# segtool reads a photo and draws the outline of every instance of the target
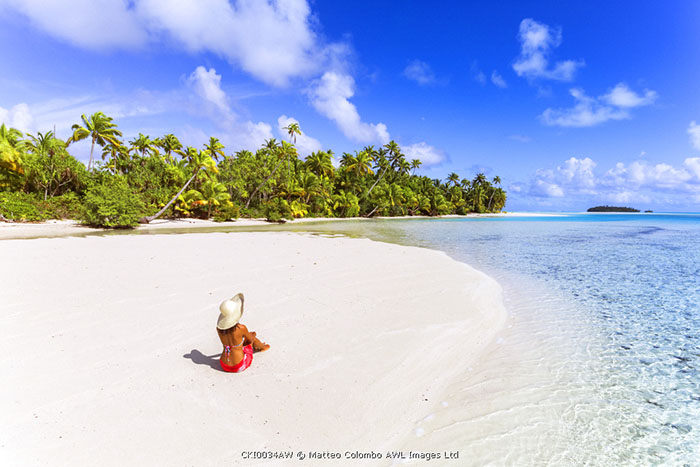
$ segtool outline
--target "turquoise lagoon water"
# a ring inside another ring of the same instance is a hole
[[[440,250],[487,273],[501,283],[509,316],[507,325],[479,362],[475,362],[448,390],[431,415],[416,422],[414,438],[407,443],[406,449],[431,451],[436,445],[459,449],[466,464],[485,465],[700,465],[700,214],[639,214],[567,214],[554,216],[421,219],[395,219],[304,224],[274,228],[280,230],[338,233]]]
[[[700,465],[700,214],[568,214],[558,216],[382,220],[293,227],[302,230],[338,232],[380,240],[438,249],[491,275],[501,283],[510,317],[508,327],[487,352],[486,363],[471,369],[450,391],[449,405],[416,426],[417,439],[407,447],[448,444],[459,448],[478,464],[641,465]]]

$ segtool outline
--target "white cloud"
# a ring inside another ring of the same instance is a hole
[[[531,192],[536,196],[544,196],[561,197],[565,195],[565,190],[591,194],[595,188],[596,184],[596,180],[593,171],[596,166],[595,162],[589,158],[580,159],[575,157],[571,157],[555,169],[541,169],[537,170],[531,185]]]
[[[131,2],[122,0],[0,0],[0,10],[4,9],[13,10],[25,17],[36,27],[53,36],[80,47],[90,49],[101,49],[115,47],[134,48],[142,45],[148,40],[148,35]]]
[[[320,151],[322,148],[321,143],[316,139],[308,135],[301,128],[301,134],[296,136],[296,141],[295,145],[300,157],[305,157],[313,152]],[[278,133],[283,139],[288,139],[288,132],[283,128],[292,123],[300,124],[296,119],[283,115],[278,118]]]
[[[507,84],[501,75],[495,70],[494,70],[491,75],[491,79],[492,83],[498,87],[502,88],[506,88]]]
[[[637,160],[630,163],[619,162],[606,169],[600,169],[593,159],[571,157],[555,168],[543,168],[536,171],[529,183],[511,182],[508,187],[513,205],[537,206],[552,209],[577,210],[596,205],[610,204],[631,206],[639,209],[670,210],[696,210],[700,205],[700,157],[687,158],[681,164],[653,163],[643,160]]]
[[[690,135],[690,139],[692,144],[694,148],[700,150],[700,125],[697,125],[695,121],[691,121],[691,122],[687,130],[688,134]]]
[[[237,150],[242,149],[246,149],[254,151],[260,147],[266,141],[273,137],[271,125],[264,122],[257,122],[247,121],[239,125],[232,125],[230,129],[235,133],[228,133],[222,136],[222,141],[224,141],[227,147]]]
[[[167,0],[142,0],[137,3],[136,10],[140,16],[146,20],[150,30],[168,35],[184,45],[186,49],[194,52],[207,51],[215,53],[238,65],[244,70],[266,83],[278,86],[286,85],[290,78],[307,75],[318,70],[324,51],[312,26],[311,12],[307,0],[240,0],[233,2],[222,0],[179,0],[176,8]]]
[[[417,159],[421,161],[424,168],[438,165],[446,160],[446,156],[444,152],[424,142],[420,142],[414,144],[402,147],[402,151],[406,157],[407,160]]]
[[[576,101],[574,107],[566,109],[554,109],[550,108],[546,109],[540,117],[545,124],[567,127],[590,127],[611,120],[617,120],[629,118],[629,113],[625,110],[601,104],[597,99],[588,96],[580,89],[574,88],[569,91]]]
[[[362,143],[373,143],[384,144],[391,140],[386,126],[382,123],[373,124],[363,122],[355,106],[349,100],[354,94],[354,79],[348,74],[328,70],[320,79],[316,80],[309,91],[309,97],[314,108],[323,115],[334,121],[345,136],[354,141]]]
[[[660,189],[683,190],[687,188],[685,184],[698,182],[700,173],[695,169],[700,168],[698,164],[700,158],[689,158],[684,161],[684,167],[676,168],[666,163],[650,164],[645,161],[635,161],[628,165],[621,163],[617,163],[614,168],[607,171],[600,183],[607,186],[622,186],[637,189],[644,187]]]
[[[435,82],[435,75],[428,63],[418,60],[414,60],[403,70],[403,75],[409,79],[416,81],[420,85],[427,85]]]
[[[572,157],[566,161],[562,167],[558,167],[557,169],[565,183],[570,186],[573,185],[583,190],[589,190],[595,187],[595,177],[592,170],[596,167],[596,163],[592,159],[588,158],[579,159]]]
[[[601,99],[613,106],[624,108],[632,108],[651,104],[657,99],[657,92],[650,90],[645,90],[643,95],[638,95],[633,91],[624,83],[618,83],[608,94],[601,96]]]
[[[199,104],[194,102],[194,108],[201,107],[201,103],[205,104],[205,113],[214,125],[225,133],[221,139],[227,147],[234,150],[243,149],[253,150],[258,148],[264,141],[273,137],[271,125],[263,122],[240,121],[238,115],[231,109],[229,97],[221,87],[221,75],[217,74],[214,68],[207,70],[199,65],[186,81],[200,100]]]
[[[564,192],[560,186],[554,183],[548,182],[544,180],[540,179],[536,179],[533,183],[530,190],[531,194],[536,196],[557,197],[564,197]]]
[[[554,169],[540,169],[536,171],[527,191],[522,189],[517,191],[523,195],[539,198],[561,198],[569,201],[583,200],[588,203],[648,203],[652,202],[669,205],[688,203],[688,199],[700,198],[700,157],[686,159],[681,166],[676,167],[666,163],[651,164],[645,161],[635,161],[629,164],[618,162],[611,168],[601,173],[596,171],[597,164],[590,158],[577,158],[573,157]]]
[[[291,78],[307,76],[318,71],[337,54],[345,52],[342,44],[323,45],[313,28],[314,22],[307,0],[179,0],[176,5],[166,0],[0,0],[0,9],[7,9],[27,17],[33,25],[53,36],[83,48],[91,49],[144,47],[159,40],[173,40],[191,52],[209,52],[219,55],[264,82],[277,86],[285,86]]]
[[[163,43],[173,44],[191,53],[211,53],[217,55],[261,81],[272,86],[287,86],[297,78],[307,79],[321,76],[312,92],[312,104],[321,113],[334,121],[348,138],[361,142],[386,143],[390,138],[385,124],[364,123],[349,98],[354,94],[354,80],[347,72],[347,58],[351,53],[351,47],[345,42],[327,42],[317,33],[318,22],[306,0],[180,0],[175,4],[167,0],[0,0],[0,12],[26,17],[37,28],[59,39],[83,48],[94,49],[149,47]],[[190,78],[194,90],[208,106],[216,107],[221,115],[232,115],[230,104],[220,87],[221,76],[199,67]],[[266,135],[269,125],[246,124],[240,129]],[[430,79],[432,72],[424,70],[421,80]],[[129,109],[119,109],[127,114]]]
[[[558,47],[562,39],[561,29],[552,29],[547,25],[537,22],[532,19],[526,18],[521,21],[519,31],[519,40],[521,44],[521,52],[512,67],[518,75],[530,79],[540,78],[564,81],[572,81],[577,69],[585,65],[582,60],[569,60],[557,62],[550,68],[549,59],[551,49]]]
[[[648,90],[641,96],[632,91],[623,83],[619,83],[608,93],[598,98],[594,98],[586,95],[583,90],[576,88],[571,89],[570,93],[574,98],[576,103],[573,107],[564,109],[556,109],[548,108],[540,116],[541,120],[547,125],[567,127],[588,127],[597,125],[610,120],[619,120],[631,118],[629,110],[635,107],[644,106],[653,103],[657,96],[656,92]]]
[[[221,75],[217,74],[214,68],[207,70],[203,66],[198,66],[193,73],[189,76],[188,81],[193,88],[197,95],[205,101],[211,104],[220,111],[224,113],[231,113],[227,95],[221,88]]]
[[[0,124],[4,123],[9,128],[14,128],[23,132],[34,131],[34,119],[30,111],[29,106],[25,103],[20,103],[8,109],[0,108]]]

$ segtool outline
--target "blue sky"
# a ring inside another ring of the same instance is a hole
[[[293,119],[299,121],[305,136],[297,141],[301,154],[322,148],[340,153],[396,140],[407,155],[425,161],[420,173],[440,179],[452,171],[471,178],[478,171],[500,176],[509,195],[508,210],[582,210],[594,204],[620,204],[665,211],[700,211],[700,2],[473,2],[249,0],[180,0],[176,6],[163,0],[0,0],[0,121],[30,132],[54,129],[65,139],[81,115],[101,111],[113,117],[129,140],[140,131],[153,137],[173,132],[185,143],[199,147],[211,135],[219,137],[230,151],[259,146],[265,138],[284,136],[280,129]],[[75,146],[75,154],[86,160],[89,149],[85,143]]]

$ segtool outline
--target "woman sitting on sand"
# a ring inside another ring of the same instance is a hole
[[[224,371],[238,373],[248,368],[252,362],[253,353],[267,350],[270,346],[257,339],[255,332],[249,332],[246,326],[238,322],[243,314],[244,302],[243,293],[238,293],[232,298],[221,303],[220,308],[220,314],[217,324],[217,331],[224,348],[220,358],[221,367]]]

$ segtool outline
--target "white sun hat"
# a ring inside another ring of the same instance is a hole
[[[217,328],[223,330],[229,329],[238,323],[243,313],[244,305],[244,297],[242,293],[238,293],[230,299],[226,300],[221,303],[219,308],[220,312],[220,315],[217,322]]]

